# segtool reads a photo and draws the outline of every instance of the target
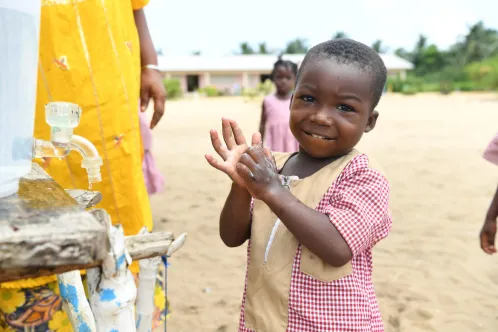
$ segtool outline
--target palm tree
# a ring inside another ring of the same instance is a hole
[[[240,44],[240,53],[244,55],[253,54],[255,53],[251,46],[246,42],[244,42]]]
[[[348,36],[345,32],[341,31],[337,31],[339,32],[336,32],[332,38],[333,39],[349,38],[348,37]]]
[[[386,53],[388,50],[388,48],[383,45],[381,40],[377,40],[372,44],[372,48],[378,53]]]
[[[261,54],[270,54],[270,53],[267,48],[266,42],[263,42],[259,43],[258,47],[259,51],[258,53]]]

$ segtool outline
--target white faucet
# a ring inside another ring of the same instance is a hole
[[[73,135],[74,128],[78,126],[82,112],[80,107],[75,104],[64,102],[51,102],[45,106],[46,121],[51,127],[51,141],[35,139],[33,145],[33,158],[43,158],[45,157],[63,159],[72,151],[78,152],[82,157],[82,167],[86,169],[88,176],[89,186],[102,180],[100,171],[100,167],[104,164],[94,145],[87,139],[77,135]]]

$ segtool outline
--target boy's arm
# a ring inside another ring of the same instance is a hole
[[[300,243],[328,264],[335,267],[339,267],[344,265],[352,259],[352,253],[347,243],[326,215],[310,208],[301,202],[288,190],[283,188],[283,189],[263,198],[265,202],[287,228],[296,238]]]
[[[486,253],[491,254],[496,253],[495,242],[496,233],[497,229],[498,207],[498,187],[489,207],[487,212],[485,221],[480,233],[480,237],[481,247]]]
[[[388,216],[389,186],[387,180],[376,171],[365,167],[357,169],[339,182],[334,190],[334,194],[323,209],[324,213],[319,212],[304,205],[287,190],[269,196],[265,201],[300,243],[331,266],[338,267],[342,266],[351,260],[353,256],[370,248],[382,238],[386,237],[392,222]],[[352,168],[350,163],[347,168]]]
[[[227,198],[220,217],[220,236],[223,242],[229,247],[236,247],[242,245],[250,237],[251,221],[251,213],[250,208],[252,197],[248,191],[234,182]]]

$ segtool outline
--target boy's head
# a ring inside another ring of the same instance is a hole
[[[282,60],[280,56],[277,61],[274,65],[271,75],[272,80],[275,84],[277,91],[278,95],[287,95],[291,92],[294,87],[295,82],[297,73],[297,65],[293,62],[286,60]]]
[[[360,140],[364,132],[368,132],[374,128],[378,115],[375,109],[380,99],[387,77],[387,70],[380,56],[371,48],[358,42],[348,39],[335,39],[320,44],[309,50],[298,71],[295,91],[291,106],[291,113],[290,126],[294,135],[300,143],[302,149],[311,155],[320,158],[338,156],[348,153]]]

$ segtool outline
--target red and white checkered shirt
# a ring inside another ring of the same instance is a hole
[[[376,170],[369,168],[369,161],[367,155],[361,154],[352,159],[323,197],[316,210],[329,216],[330,221],[338,230],[349,246],[353,255],[352,260],[352,274],[331,282],[322,282],[300,271],[301,246],[298,246],[292,269],[289,300],[287,332],[370,331],[384,331],[383,325],[372,281],[372,248],[379,241],[387,236],[393,223],[388,210],[389,192],[389,182]],[[245,326],[244,311],[246,297],[247,279],[246,275],[246,285],[243,296],[239,327],[239,332],[255,332]],[[249,240],[248,249],[248,265],[251,244]]]

